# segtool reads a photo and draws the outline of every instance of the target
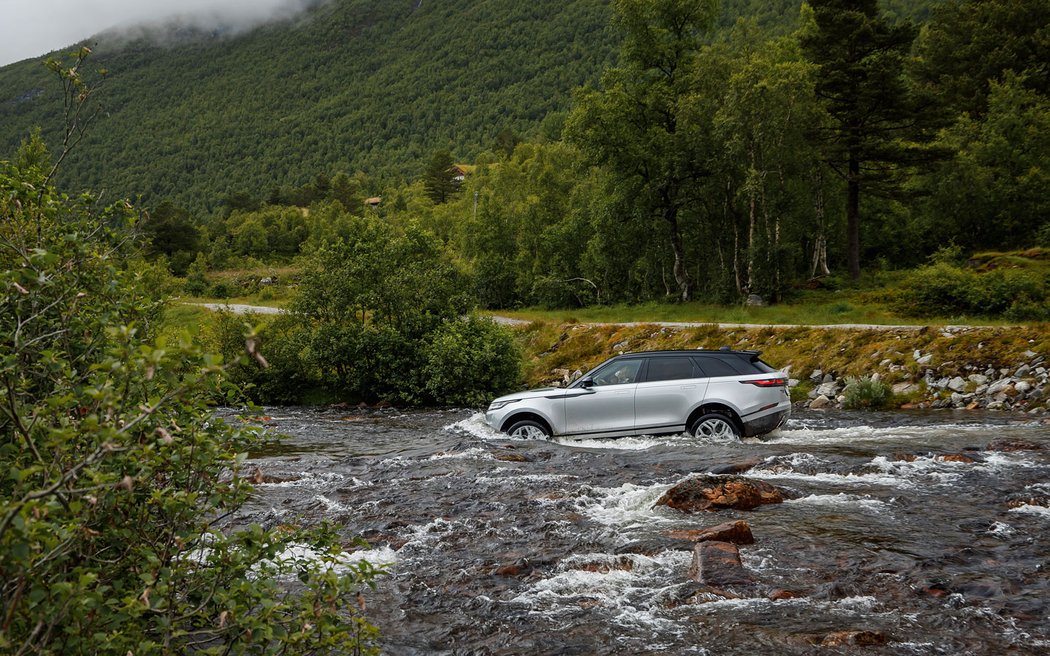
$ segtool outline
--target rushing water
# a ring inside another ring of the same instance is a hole
[[[844,648],[884,654],[1050,654],[1050,448],[1050,426],[1036,420],[963,414],[799,414],[782,430],[764,439],[705,444],[684,436],[606,440],[517,441],[487,429],[479,415],[464,411],[350,413],[336,410],[273,409],[269,424],[291,437],[277,449],[252,457],[268,478],[242,519],[266,524],[293,518],[333,520],[372,544],[360,557],[388,565],[388,573],[368,599],[368,616],[383,631],[384,651],[390,654],[792,654],[837,652],[819,645],[826,635],[841,631],[872,631],[886,641],[883,645]],[[757,543],[741,548],[742,561],[757,583],[738,599],[699,594],[688,576],[693,545],[671,534],[737,519],[749,521]],[[750,511],[686,514],[652,504],[670,486],[692,473],[752,466],[746,474],[782,488],[788,501]],[[994,451],[986,446],[999,438],[1040,443],[1042,450]],[[796,598],[770,600],[771,590],[789,590]],[[965,454],[972,462],[945,461],[943,454]]]

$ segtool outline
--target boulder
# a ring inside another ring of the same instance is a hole
[[[892,385],[892,391],[894,395],[906,395],[918,390],[918,386],[914,383],[910,382],[900,382]]]
[[[822,409],[827,407],[831,404],[831,400],[827,396],[823,395],[819,395],[809,403],[809,409]]]
[[[668,532],[669,536],[680,539],[696,542],[716,541],[721,542],[727,542],[739,545],[753,544],[755,541],[749,525],[746,521],[739,520],[732,522],[726,522],[709,528],[690,530],[676,530]]]
[[[863,630],[846,630],[832,633],[825,636],[819,645],[826,647],[865,646],[874,646],[885,645],[888,641],[887,637],[883,634],[879,632]]]
[[[972,374],[968,376],[968,379],[978,385],[982,385],[986,384],[989,380],[987,376],[980,374]]]
[[[744,568],[740,558],[738,547],[730,542],[699,542],[694,547],[692,564],[689,573],[691,579],[700,583],[718,588],[752,584],[753,580]]]
[[[961,377],[956,376],[947,383],[947,387],[952,391],[961,393],[965,390],[966,386],[966,381]]]
[[[738,476],[702,475],[685,479],[674,486],[661,496],[654,506],[665,506],[686,512],[727,509],[750,510],[764,504],[782,503],[783,495],[779,489],[765,482]]]

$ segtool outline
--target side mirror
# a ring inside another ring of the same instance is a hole
[[[580,381],[580,387],[587,389],[593,387],[594,383],[590,376],[584,376]]]

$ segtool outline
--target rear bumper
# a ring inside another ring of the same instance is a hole
[[[743,436],[748,437],[763,435],[772,431],[781,426],[789,418],[791,409],[789,402],[787,407],[772,413],[754,419],[748,420],[743,422]]]

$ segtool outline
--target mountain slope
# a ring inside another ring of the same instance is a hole
[[[159,47],[144,39],[122,44],[102,37],[90,63],[110,70],[102,101],[106,112],[65,168],[66,186],[104,188],[120,195],[144,194],[147,201],[166,197],[198,210],[215,203],[222,193],[243,189],[260,196],[276,184],[300,184],[320,172],[362,169],[369,173],[411,173],[434,148],[450,148],[464,158],[490,146],[501,128],[530,133],[549,112],[567,108],[572,89],[597,76],[615,49],[605,0],[563,0],[438,2],[344,0],[323,5],[290,23],[278,23],[235,37],[190,34],[175,46]],[[32,126],[40,124],[52,144],[61,122],[58,87],[37,60],[0,69],[0,156],[9,156]]]
[[[151,38],[104,35],[93,41],[95,53],[89,63],[110,72],[101,100],[105,111],[77,151],[66,161],[60,182],[67,188],[105,190],[109,196],[141,197],[148,205],[166,199],[196,211],[214,208],[226,193],[243,191],[260,198],[279,185],[300,185],[319,173],[362,170],[372,176],[394,178],[415,175],[434,149],[446,149],[465,162],[491,146],[501,129],[534,136],[546,115],[569,108],[573,88],[595,80],[614,57],[619,37],[609,25],[611,0],[321,0],[313,9],[293,19],[233,35],[170,25],[153,29]],[[38,59],[0,68],[0,158],[9,158],[34,125],[43,128],[45,138],[54,150],[62,119],[59,87]],[[720,26],[731,26],[737,16],[751,17],[781,33],[797,23],[800,0],[725,0]],[[936,0],[913,3],[922,9]]]

